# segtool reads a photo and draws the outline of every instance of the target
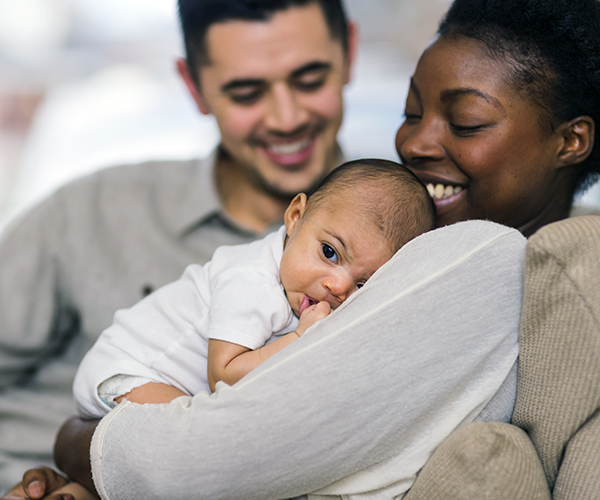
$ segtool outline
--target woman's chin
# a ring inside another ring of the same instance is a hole
[[[459,193],[446,197],[434,200],[436,208],[438,221],[438,226],[443,226],[469,219],[468,215],[466,213],[464,205],[466,202],[466,198],[467,188]]]

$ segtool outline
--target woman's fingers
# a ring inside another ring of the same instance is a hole
[[[68,480],[60,474],[49,467],[42,466],[37,468],[27,470],[24,474],[22,484],[24,491],[28,496],[30,498],[35,500],[40,499],[47,495],[68,484]]]

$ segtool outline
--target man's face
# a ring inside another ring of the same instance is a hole
[[[277,13],[268,22],[234,21],[214,24],[207,33],[209,64],[200,68],[197,102],[201,112],[214,114],[220,128],[222,145],[252,184],[271,194],[288,197],[310,189],[336,165],[336,136],[343,117],[342,89],[349,79],[351,57],[345,55],[340,41],[332,39],[321,9],[316,3],[303,7],[293,7]],[[350,48],[354,46],[354,34],[351,30]]]

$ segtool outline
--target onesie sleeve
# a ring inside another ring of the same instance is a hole
[[[277,276],[256,266],[248,265],[232,268],[219,274],[211,285],[212,298],[209,315],[209,325],[208,338],[227,341],[255,350],[263,346],[272,335],[280,335],[294,330],[297,324],[293,313]]]
[[[75,378],[74,391],[78,413],[84,418],[102,418],[111,408],[98,396],[98,386],[116,375],[126,375],[145,378],[174,386],[188,393],[195,393],[204,387],[201,383],[206,364],[206,341],[197,337],[197,329],[206,318],[207,312],[206,299],[198,285],[198,275],[201,271],[201,266],[193,265],[188,267],[180,279],[161,288],[132,307],[117,311],[112,325],[102,333],[96,343],[83,359]]]

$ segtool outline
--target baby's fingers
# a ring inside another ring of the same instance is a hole
[[[309,307],[305,309],[300,317],[300,325],[303,331],[311,325],[327,316],[331,312],[331,308],[328,302],[323,301]]]
[[[331,311],[331,307],[329,303],[325,301],[321,301],[313,306],[314,310],[313,314],[318,318],[316,319],[321,319],[329,315]]]

